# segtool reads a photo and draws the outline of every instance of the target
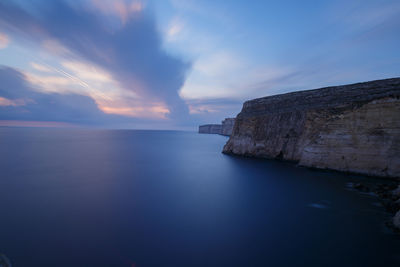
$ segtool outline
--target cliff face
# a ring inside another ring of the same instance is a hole
[[[211,124],[203,125],[199,126],[199,133],[212,134],[219,134],[227,136],[230,136],[232,132],[235,120],[234,118],[227,118],[222,121],[222,124]]]
[[[233,118],[227,118],[222,121],[222,125],[221,134],[226,136],[230,136],[232,134],[233,128],[235,121],[235,119]]]
[[[342,86],[330,87],[266,97],[245,102],[242,111],[237,116],[232,135],[222,151],[226,153],[250,156],[272,158],[294,161],[304,166],[329,169],[359,173],[370,175],[390,177],[400,177],[400,78],[396,78]]]
[[[222,125],[218,124],[206,124],[208,125],[203,125],[199,126],[199,133],[212,134],[220,134],[222,129]]]

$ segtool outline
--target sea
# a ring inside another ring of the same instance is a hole
[[[224,266],[400,266],[400,236],[385,226],[391,215],[386,212],[375,195],[352,190],[350,184],[374,179],[366,177],[298,167],[294,164],[272,160],[248,158],[227,155],[220,153],[228,137],[180,131],[114,130],[68,128],[14,128],[2,127],[0,131],[0,252],[15,266]]]

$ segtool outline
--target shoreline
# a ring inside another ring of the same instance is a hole
[[[377,197],[385,211],[391,215],[391,220],[385,221],[385,225],[389,228],[396,233],[400,233],[400,225],[398,219],[400,212],[400,184],[394,182],[390,184],[391,183],[380,183],[382,182],[373,183],[366,181],[367,182],[351,184],[350,187],[358,192],[363,193],[371,193]]]
[[[297,167],[300,168],[304,168],[316,171],[320,171],[327,172],[337,173],[349,175],[354,175],[358,176],[371,178],[384,181],[388,181],[397,182],[400,186],[400,177],[394,176],[380,176],[372,174],[358,172],[341,170],[327,168],[323,168],[311,166],[303,165],[299,164],[299,161],[293,160],[284,159],[275,157],[261,157],[256,155],[248,154],[237,154],[225,151],[221,151],[221,153],[230,156],[237,158],[243,158],[256,159],[272,161],[283,162],[292,164]]]

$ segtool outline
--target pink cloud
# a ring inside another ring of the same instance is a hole
[[[15,106],[13,107],[19,106],[23,106],[27,104],[28,103],[34,102],[33,100],[29,99],[16,99],[12,100],[2,97],[0,97],[0,106]]]
[[[24,127],[50,127],[61,128],[72,127],[76,127],[76,125],[69,123],[64,122],[44,121],[30,121],[10,120],[0,120],[0,128],[1,126]]]
[[[142,1],[135,0],[133,1],[126,1],[122,0],[110,1],[96,0],[92,0],[93,5],[101,12],[108,15],[114,15],[120,18],[121,21],[124,26],[131,16],[142,11],[144,7],[144,5]]]
[[[3,33],[0,33],[0,49],[3,49],[7,47],[9,43],[9,39],[7,35]]]

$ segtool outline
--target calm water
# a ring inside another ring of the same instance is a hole
[[[363,178],[334,173],[309,170],[280,162],[232,157],[220,153],[227,137],[184,132],[154,131],[0,128],[0,252],[6,254],[14,266],[282,266],[400,266],[400,238],[385,228],[384,223],[388,216],[378,204],[375,197],[348,190],[346,184]]]

